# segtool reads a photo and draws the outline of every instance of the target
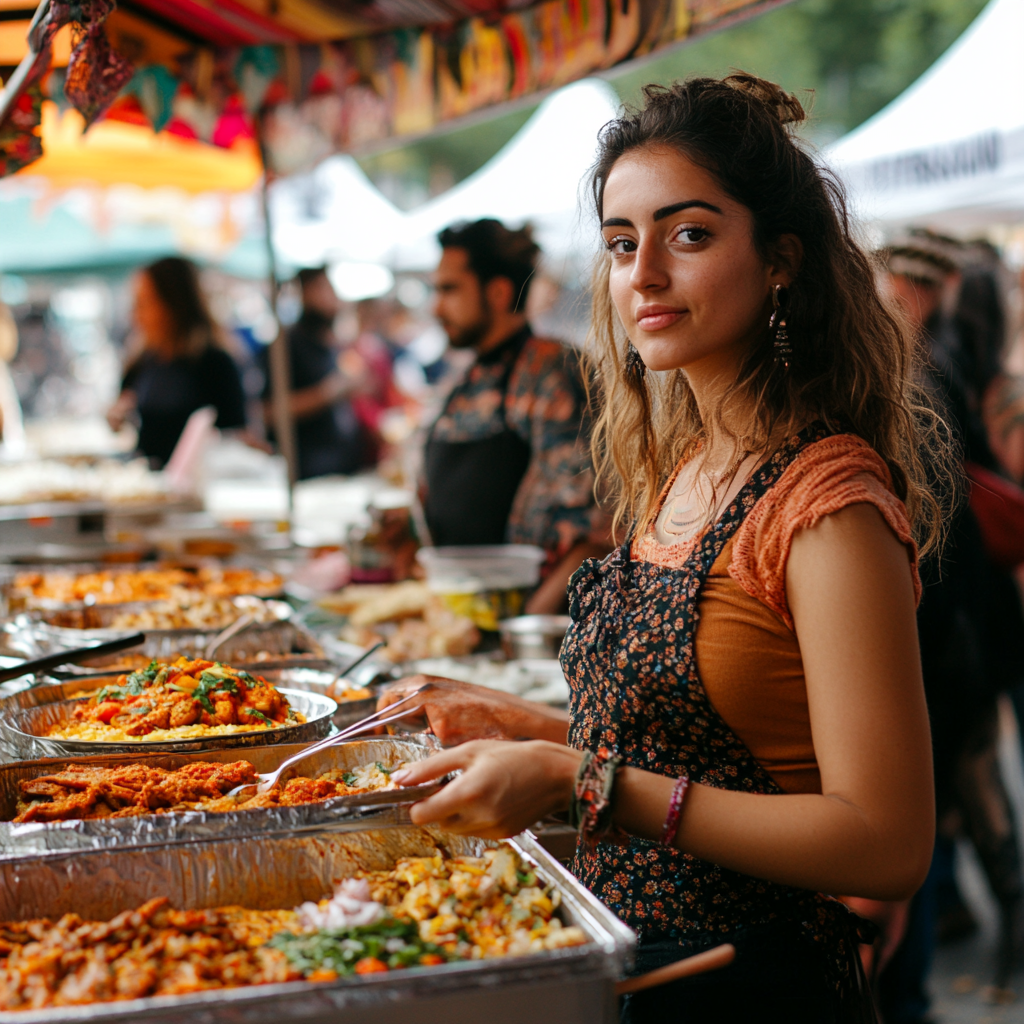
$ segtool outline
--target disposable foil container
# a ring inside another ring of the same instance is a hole
[[[15,823],[9,820],[16,816],[20,783],[59,771],[69,763],[94,767],[139,763],[172,771],[194,761],[228,763],[244,758],[261,773],[273,771],[283,760],[303,749],[301,744],[254,748],[242,752],[219,750],[193,754],[106,755],[97,757],[51,758],[0,765],[0,858],[16,858],[75,850],[95,850],[182,843],[231,838],[241,841],[256,837],[318,831],[352,831],[366,828],[369,818],[379,827],[409,821],[406,807],[438,790],[437,784],[339,797],[316,804],[215,813],[196,811],[163,813],[134,817],[66,821]],[[434,736],[426,734],[407,740],[384,737],[347,742],[310,756],[284,774],[284,779],[300,774],[315,777],[331,769],[348,770],[377,760],[387,765],[420,760],[440,748]]]
[[[105,679],[93,678],[34,687],[0,699],[0,752],[7,761],[108,753],[183,753],[204,750],[252,748],[285,743],[306,743],[326,737],[332,729],[332,717],[337,710],[337,703],[328,697],[308,691],[281,690],[291,706],[306,717],[306,723],[237,733],[159,742],[97,742],[69,739],[51,739],[45,735],[52,729],[69,722],[76,704],[71,695],[101,687]]]
[[[102,606],[59,613],[24,613],[16,618],[18,644],[31,655],[40,656],[53,652],[102,643],[139,631],[135,628],[117,628],[101,625],[91,628],[81,628],[67,623],[112,621],[121,611],[142,611],[145,605]],[[271,602],[277,615],[273,620],[250,625],[217,648],[215,658],[226,663],[250,660],[261,654],[284,656],[296,648],[319,652],[319,645],[288,618],[290,607],[282,602]],[[131,651],[150,658],[167,659],[179,656],[202,657],[207,646],[225,627],[209,628],[188,627],[176,629],[145,629],[145,642]]]
[[[544,851],[528,832],[512,842],[542,880],[559,891],[563,924],[580,926],[589,940],[585,945],[523,956],[460,962],[312,984],[306,981],[37,1011],[0,1013],[0,1024],[53,1024],[57,1022],[191,1024],[433,1024],[555,1022],[559,1024],[611,1024],[618,1019],[613,983],[630,963],[634,934]],[[107,850],[0,861],[0,919],[56,918],[73,911],[87,919],[104,920],[157,896],[167,896],[175,907],[196,909],[236,904],[256,909],[288,908],[327,896],[339,881],[360,869],[387,869],[403,856],[478,855],[493,843],[410,826],[342,833],[326,832],[285,837],[267,836],[120,850]]]

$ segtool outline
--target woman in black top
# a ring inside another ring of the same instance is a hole
[[[158,469],[167,462],[191,414],[206,405],[217,408],[216,426],[222,430],[246,427],[245,402],[239,371],[230,355],[216,344],[217,329],[203,297],[194,264],[182,258],[168,256],[141,270],[135,285],[134,324],[143,346],[141,353],[128,364],[118,400],[108,413],[108,423],[117,431],[134,411],[139,421],[138,449]]]

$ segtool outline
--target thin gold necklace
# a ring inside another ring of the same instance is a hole
[[[709,509],[702,513],[698,511],[694,515],[694,504],[691,499],[684,505],[679,504],[684,495],[670,496],[671,503],[662,527],[665,534],[683,540],[688,539],[698,532],[698,525],[707,519],[713,510]],[[716,485],[727,479],[731,481],[750,452],[745,451],[740,453],[733,463],[718,478]],[[697,484],[695,480],[691,493]]]

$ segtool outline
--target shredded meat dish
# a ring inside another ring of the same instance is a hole
[[[74,710],[71,721],[51,729],[47,736],[57,738],[74,738],[103,741],[156,739],[266,729],[305,722],[305,718],[290,707],[286,698],[263,677],[216,662],[182,657],[170,664],[153,661],[146,669],[119,676],[115,684],[102,687],[81,702]]]
[[[167,898],[157,898],[102,923],[69,914],[55,922],[45,919],[0,923],[0,1010],[27,1010],[290,981],[331,982],[340,978],[484,958],[525,955],[585,944],[588,936],[577,926],[564,926],[556,915],[559,897],[510,846],[503,844],[479,857],[421,857],[402,859],[390,870],[362,872],[340,883],[333,897],[292,910],[256,911],[234,906],[194,911],[172,909]]]
[[[196,761],[174,770],[139,764],[104,767],[71,763],[57,772],[21,782],[16,823],[127,817],[194,810],[218,812],[307,804],[370,791],[395,788],[389,776],[394,769],[377,762],[348,771],[331,770],[315,778],[297,776],[259,795],[250,790],[231,796],[226,795],[237,786],[254,786],[260,781],[252,763],[241,760],[226,764]]]
[[[194,911],[173,910],[167,898],[157,898],[104,922],[85,921],[71,913],[56,922],[43,919],[0,924],[0,1009],[25,1010],[163,995],[177,995],[207,990],[297,980],[302,977],[282,952],[263,944],[278,931],[293,926],[296,914],[286,911],[251,911],[233,907]]]

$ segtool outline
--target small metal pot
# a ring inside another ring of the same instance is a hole
[[[504,620],[499,625],[503,649],[510,659],[544,659],[557,658],[561,647],[562,641],[571,621],[570,616],[560,615],[537,615],[520,616]]]

